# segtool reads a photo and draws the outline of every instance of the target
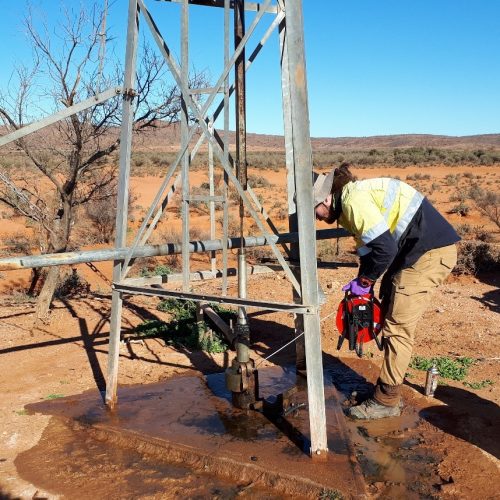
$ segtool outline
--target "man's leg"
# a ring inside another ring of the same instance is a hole
[[[385,340],[385,355],[374,397],[374,403],[390,408],[395,411],[386,411],[389,415],[384,415],[384,408],[376,413],[372,404],[371,413],[381,416],[360,416],[356,418],[376,418],[393,415],[399,412],[400,393],[403,380],[410,361],[413,348],[416,326],[428,306],[432,293],[444,280],[450,273],[456,263],[457,255],[455,244],[447,247],[432,250],[427,252],[412,266],[399,272],[394,276],[392,296],[385,319],[382,334]],[[353,417],[357,416],[353,407]]]

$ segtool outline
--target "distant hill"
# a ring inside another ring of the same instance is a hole
[[[482,149],[487,150],[500,150],[500,134],[489,134],[465,136],[454,136],[423,134],[402,134],[398,135],[391,135],[360,137],[341,137],[337,138],[323,137],[312,137],[312,144],[314,151],[338,151],[382,149],[411,148],[416,147],[441,149],[472,150]],[[135,151],[176,151],[180,142],[180,128],[178,124],[167,125],[160,123],[157,127],[135,138],[134,145]],[[247,137],[247,150],[252,151],[284,151],[284,136],[249,133]],[[54,137],[61,137],[49,127],[37,133],[41,136],[45,136],[51,142]],[[235,143],[235,133],[230,131],[230,142],[233,147]],[[6,133],[5,127],[0,127],[0,136]],[[119,130],[115,130],[109,134],[117,137]],[[219,134],[223,136],[223,131],[219,130]],[[6,150],[13,150],[7,146]]]

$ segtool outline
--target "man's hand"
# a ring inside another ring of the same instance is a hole
[[[373,281],[363,277],[359,277],[352,280],[342,288],[342,291],[350,291],[354,295],[364,295],[369,294],[372,288],[374,282]]]

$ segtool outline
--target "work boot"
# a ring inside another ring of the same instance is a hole
[[[346,409],[346,415],[352,419],[367,420],[378,419],[382,418],[400,416],[401,412],[401,405],[391,406],[382,405],[372,398],[371,398],[360,404]]]

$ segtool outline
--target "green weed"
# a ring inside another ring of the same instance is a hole
[[[459,381],[464,379],[467,375],[469,367],[474,363],[474,359],[466,357],[452,359],[447,357],[440,357],[428,358],[416,356],[411,359],[410,367],[419,370],[427,370],[435,364],[441,377]]]
[[[488,386],[490,386],[494,384],[494,383],[491,379],[486,379],[478,382],[469,382],[465,381],[464,380],[463,385],[469,388],[477,390],[478,389],[482,389]]]
[[[65,397],[64,395],[60,394],[50,394],[45,397],[46,400],[51,400]]]
[[[157,266],[152,269],[152,270],[146,267],[142,268],[141,269],[139,273],[141,277],[164,276],[168,275],[172,273],[172,271],[170,267],[165,265],[157,265]]]
[[[201,350],[211,353],[216,353],[225,352],[228,348],[228,346],[223,338],[216,332],[209,332],[209,327],[206,322],[197,323],[196,314],[196,303],[192,301],[184,301],[173,299],[167,299],[161,301],[157,307],[158,310],[169,313],[172,319],[168,323],[157,320],[149,320],[136,327],[135,332],[142,337],[161,337],[167,344],[177,348],[186,348],[192,350]],[[235,315],[234,311],[213,304],[212,307],[224,321],[228,322],[231,317]]]

